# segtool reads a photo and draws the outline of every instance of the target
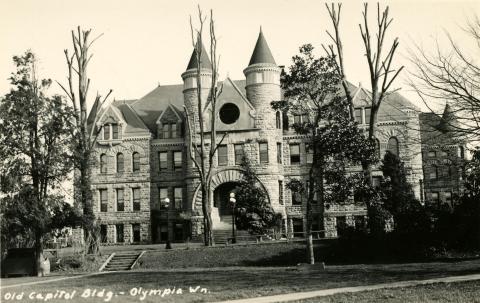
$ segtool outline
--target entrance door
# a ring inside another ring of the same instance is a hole
[[[214,194],[214,206],[218,208],[220,217],[227,216],[232,216],[232,206],[230,202],[230,193],[235,192],[236,187],[240,184],[234,182],[228,182],[220,185],[215,189]]]

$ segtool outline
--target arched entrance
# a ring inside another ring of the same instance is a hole
[[[239,184],[238,182],[227,182],[222,184],[215,188],[213,197],[214,201],[214,207],[218,208],[219,215],[222,221],[223,217],[232,215],[232,206],[230,203],[230,193],[235,192],[235,190]]]

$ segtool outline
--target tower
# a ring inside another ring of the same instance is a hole
[[[256,116],[255,121],[256,127],[262,130],[274,130],[276,127],[276,114],[271,105],[271,101],[279,101],[281,97],[280,78],[281,69],[276,64],[261,29],[248,66],[244,71],[246,78],[246,92],[248,100],[252,103],[256,110]]]

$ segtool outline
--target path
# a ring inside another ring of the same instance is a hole
[[[225,303],[229,302],[236,303],[262,303],[285,302],[311,298],[328,296],[343,293],[351,293],[375,290],[389,288],[396,288],[409,287],[428,284],[439,283],[461,282],[466,281],[480,280],[480,274],[472,274],[474,275],[454,276],[424,280],[416,280],[396,282],[362,286],[337,288],[320,290],[315,291],[301,292],[259,297],[243,299],[224,301],[215,303]]]

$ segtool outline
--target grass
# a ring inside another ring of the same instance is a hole
[[[352,265],[330,266],[324,271],[309,268],[305,269],[299,269],[295,267],[262,267],[218,268],[174,270],[142,270],[104,274],[42,284],[8,288],[3,290],[2,299],[6,292],[23,292],[27,295],[33,292],[39,292],[45,294],[49,292],[54,293],[58,290],[62,290],[70,292],[76,291],[76,298],[69,302],[100,302],[100,298],[91,297],[87,298],[79,298],[88,289],[105,290],[105,296],[109,291],[113,295],[117,295],[112,302],[125,302],[140,301],[140,296],[131,296],[129,292],[140,287],[144,290],[158,289],[162,291],[182,288],[183,294],[160,296],[148,296],[141,302],[202,302],[252,297],[285,293],[342,287],[364,285],[406,280],[424,279],[454,275],[472,274],[480,272],[480,259],[460,262],[413,263],[401,264]],[[195,287],[199,286],[206,289],[208,294],[188,293],[189,286]],[[63,302],[66,300],[52,300],[48,302]]]
[[[384,303],[423,302],[430,303],[428,302],[444,303],[448,302],[465,303],[480,302],[480,280],[467,282],[457,283],[439,283],[412,287],[393,289],[387,289],[354,293],[340,294],[324,297],[318,297],[304,300],[292,301],[298,303],[310,303],[349,302],[366,303]]]

